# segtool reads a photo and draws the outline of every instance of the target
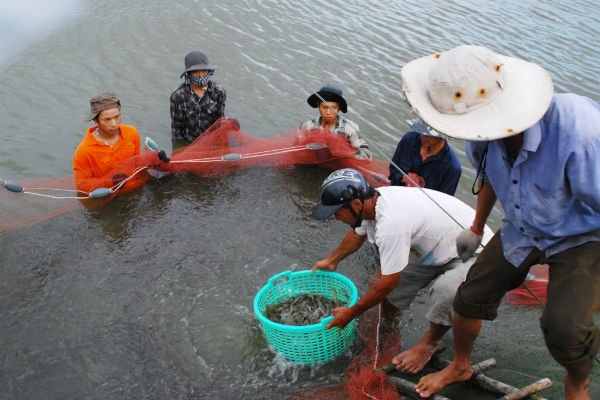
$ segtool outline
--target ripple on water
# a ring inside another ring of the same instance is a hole
[[[283,397],[298,390],[332,383],[331,376],[342,376],[350,356],[319,367],[300,367],[287,363],[271,351],[251,310],[254,295],[273,275],[286,269],[306,269],[333,250],[347,229],[340,223],[311,220],[309,216],[318,195],[318,187],[328,172],[317,168],[276,169],[256,168],[213,180],[183,175],[152,183],[94,213],[80,209],[42,224],[0,235],[0,309],[5,320],[0,329],[5,356],[0,383],[10,398],[247,398]],[[218,67],[213,79],[228,90],[226,115],[238,118],[245,132],[264,137],[295,129],[303,121],[317,114],[305,100],[325,82],[342,86],[349,104],[348,117],[360,124],[362,134],[388,157],[407,128],[403,121],[412,114],[401,93],[400,70],[409,60],[464,43],[483,44],[496,50],[535,61],[549,69],[558,91],[573,91],[597,99],[600,26],[596,3],[588,0],[566,2],[394,1],[367,2],[359,0],[257,1],[109,1],[90,3],[50,33],[43,34],[1,66],[0,86],[1,177],[17,179],[61,176],[71,174],[71,157],[87,126],[83,121],[91,94],[111,89],[121,95],[123,119],[167,148],[170,141],[169,94],[180,82],[184,54],[193,49],[203,49]],[[532,356],[518,359],[531,375],[545,374],[560,383],[563,374],[550,358],[537,334],[536,310],[509,311],[482,339],[482,349],[498,349],[499,364],[509,365],[518,350]],[[339,269],[363,289],[376,264],[372,251],[364,250],[343,261]],[[465,167],[457,196],[472,204],[471,185],[475,175],[465,159],[462,141],[451,141]],[[425,323],[421,305],[412,310],[403,332],[408,340],[415,339]],[[507,343],[517,335],[529,343],[511,352]],[[561,397],[559,383],[546,397]],[[494,223],[498,226],[502,212],[495,210]],[[513,319],[519,324],[519,333],[510,326]]]

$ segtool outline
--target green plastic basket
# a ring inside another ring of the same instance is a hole
[[[256,316],[261,324],[267,340],[275,350],[288,360],[296,363],[313,364],[331,360],[343,354],[354,338],[355,332],[355,323],[354,319],[342,329],[335,327],[327,330],[326,325],[332,320],[333,316],[326,317],[316,324],[301,326],[293,326],[276,323],[266,318],[266,309],[268,305],[277,304],[289,298],[304,294],[318,294],[331,299],[335,297],[350,307],[358,301],[358,291],[352,281],[346,277],[336,272],[321,271],[311,272],[307,270],[297,272],[285,271],[270,278],[268,282],[256,295],[254,301],[254,311]]]

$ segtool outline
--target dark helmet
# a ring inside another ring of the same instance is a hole
[[[364,177],[359,171],[349,168],[346,168],[335,171],[326,178],[321,187],[320,202],[313,211],[312,216],[318,219],[325,219],[331,216],[341,208],[355,199],[359,199],[363,200],[373,196],[374,190],[367,182]]]

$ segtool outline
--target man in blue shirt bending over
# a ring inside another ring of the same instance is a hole
[[[390,173],[389,178],[393,186],[419,186],[443,192],[450,195],[454,195],[461,175],[462,169],[460,162],[443,135],[429,127],[419,119],[407,120],[411,130],[402,137],[396,149],[390,165]]]
[[[593,320],[600,304],[600,105],[588,98],[572,94],[553,94],[553,85],[548,72],[536,64],[498,54],[480,46],[461,46],[451,50],[415,60],[402,69],[403,90],[414,111],[429,125],[447,135],[471,141],[466,147],[468,157],[477,169],[480,186],[475,217],[472,226],[457,237],[457,251],[463,260],[472,256],[480,244],[483,225],[498,198],[505,213],[504,224],[479,255],[454,298],[454,359],[448,367],[436,373],[424,376],[417,385],[417,392],[425,399],[453,382],[468,380],[472,376],[471,353],[484,319],[494,320],[503,294],[523,283],[531,265],[548,263],[550,270],[547,300],[540,322],[546,345],[554,359],[566,369],[564,384],[566,400],[590,399],[589,388],[593,360],[600,347],[600,331]]]

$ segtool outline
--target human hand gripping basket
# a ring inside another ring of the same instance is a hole
[[[334,327],[330,329],[326,328],[327,324],[332,320],[333,316],[326,317],[316,324],[300,326],[285,325],[271,321],[266,315],[267,306],[274,305],[293,297],[305,294],[317,294],[331,299],[335,297],[349,307],[353,305],[358,301],[358,291],[352,281],[346,277],[336,272],[322,271],[311,272],[307,270],[297,272],[285,271],[270,278],[268,282],[256,295],[254,301],[254,312],[261,325],[267,340],[283,357],[292,362],[307,364],[314,364],[331,360],[343,354],[354,338],[355,332],[355,321],[353,320],[343,328]]]

